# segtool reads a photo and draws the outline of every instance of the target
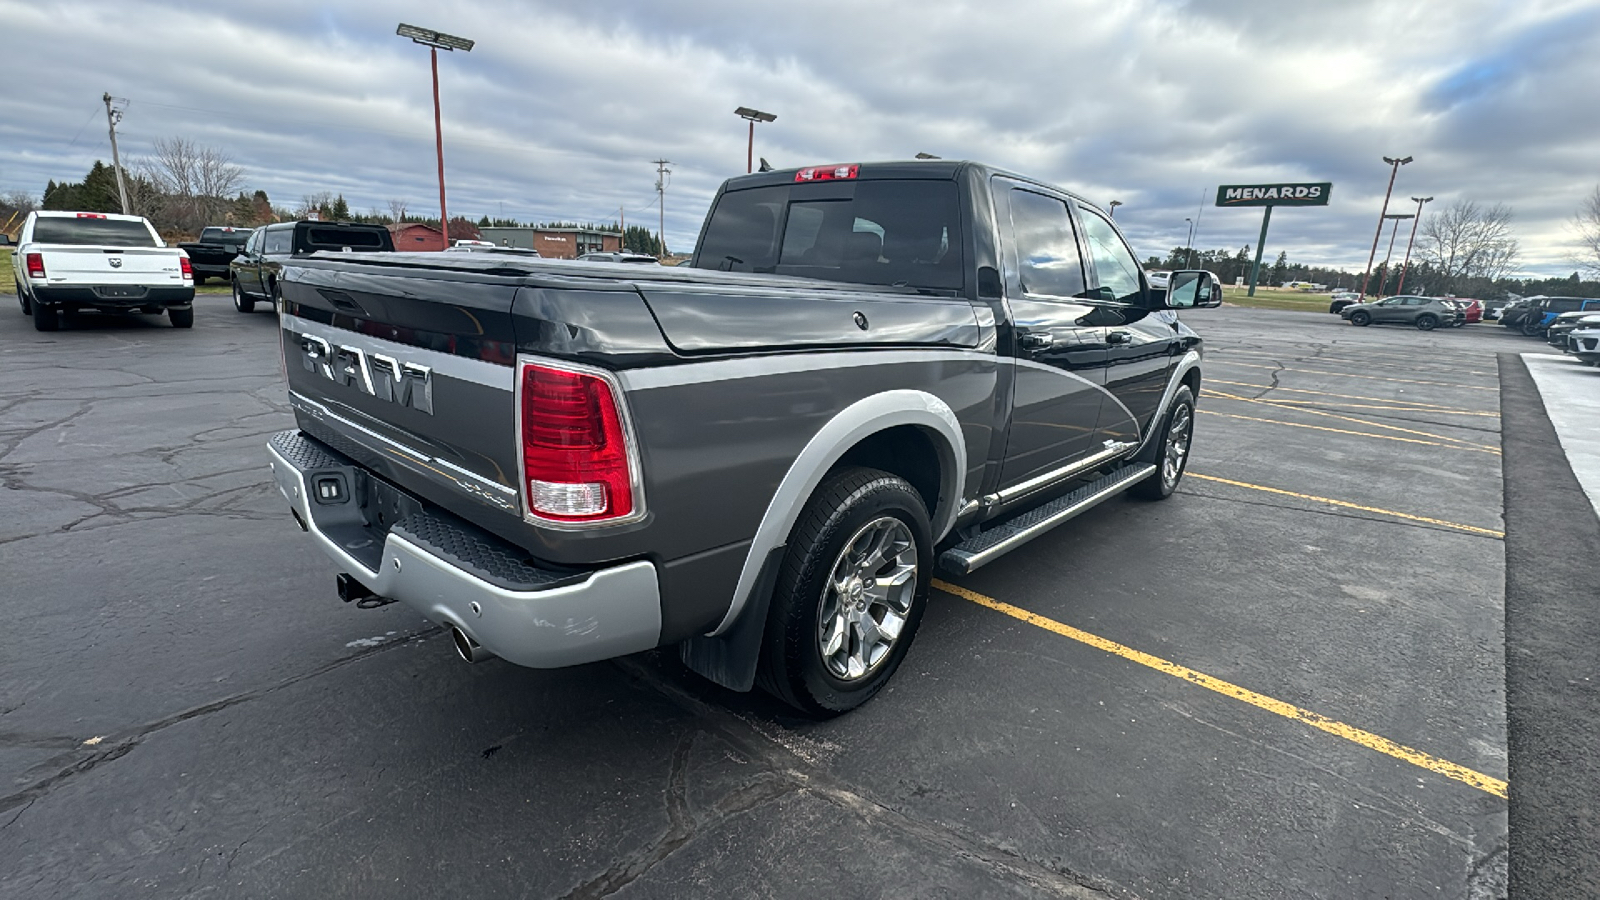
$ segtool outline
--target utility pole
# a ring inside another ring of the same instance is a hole
[[[660,250],[660,255],[664,257],[668,255],[664,231],[664,191],[671,171],[666,168],[672,162],[664,159],[654,161],[657,166],[657,177],[656,188],[658,194]]]
[[[1405,261],[1402,268],[1402,275],[1397,290],[1397,294],[1402,294],[1404,283],[1408,268],[1415,237],[1422,213],[1422,208],[1425,203],[1434,200],[1432,196],[1420,198],[1412,197],[1413,201],[1417,202],[1418,206],[1406,252]]]
[[[113,101],[120,98],[114,98],[107,92],[102,95],[106,107],[115,173],[120,199],[121,213],[130,215],[130,208],[117,143],[116,125],[122,117],[122,110],[112,108]]]
[[[1391,164],[1392,168],[1391,175],[1386,193],[1368,262],[1363,278],[1360,297],[1364,300],[1378,243],[1381,238],[1381,229],[1387,216],[1387,208],[1399,166],[1412,162],[1414,157],[1409,156],[1402,158],[1382,157],[1384,162]]]

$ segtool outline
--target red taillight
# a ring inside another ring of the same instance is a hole
[[[105,219],[108,217],[104,214],[94,213],[77,213],[75,217],[82,219],[86,218],[89,219]]]
[[[523,459],[522,486],[527,512],[536,518],[572,522],[604,520],[628,516],[635,511],[633,480],[623,423],[611,383],[597,375],[523,362],[519,374],[521,399],[520,422]]]
[[[26,270],[29,278],[45,278],[46,274],[43,259],[41,253],[28,253],[25,257]]]
[[[181,276],[186,279],[192,279],[193,273],[191,259],[185,256],[180,258],[180,262]]]
[[[798,171],[795,177],[796,182],[856,179],[859,171],[859,165],[853,164],[846,165],[835,165],[803,168]]]

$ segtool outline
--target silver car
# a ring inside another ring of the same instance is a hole
[[[1412,325],[1421,331],[1430,331],[1440,326],[1449,327],[1465,321],[1465,315],[1459,307],[1445,299],[1416,296],[1393,296],[1371,303],[1351,305],[1339,311],[1339,315],[1358,327],[1370,324],[1403,324]]]

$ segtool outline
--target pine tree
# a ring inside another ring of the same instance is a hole
[[[1286,251],[1280,251],[1278,256],[1271,269],[1271,275],[1270,280],[1273,285],[1281,286],[1286,280],[1288,265]]]
[[[350,219],[350,211],[347,203],[341,192],[336,198],[329,210],[329,217],[335,221],[345,221]]]

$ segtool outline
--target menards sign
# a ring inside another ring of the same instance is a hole
[[[1297,206],[1327,206],[1332,184],[1324,182],[1253,185],[1223,185],[1218,188],[1216,207]]]

